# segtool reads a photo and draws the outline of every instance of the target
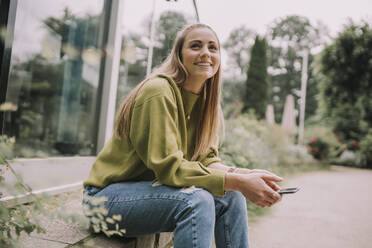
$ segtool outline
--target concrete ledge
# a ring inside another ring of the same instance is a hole
[[[89,157],[59,157],[23,159],[16,159],[8,161],[12,167],[21,178],[24,183],[33,189],[32,194],[39,195],[46,193],[49,195],[54,195],[66,192],[77,190],[82,188],[82,182],[88,177],[91,166],[96,158],[91,156]],[[23,204],[35,200],[30,196],[30,192],[26,194],[22,191],[10,192],[6,191],[9,189],[4,189],[1,196],[0,201],[4,201],[7,207],[12,207],[18,204]],[[5,183],[10,186],[15,184],[19,181],[10,170],[5,170],[4,173]]]
[[[46,230],[46,234],[31,233],[30,237],[25,234],[22,235],[19,241],[19,247],[26,248],[51,248],[49,247],[56,248],[64,247],[75,248],[89,248],[93,247],[98,248],[168,248],[172,247],[170,243],[173,237],[172,233],[165,233],[143,236],[137,238],[107,237],[103,234],[95,234],[90,232],[79,223],[67,223],[59,219],[50,219],[44,216],[40,216],[39,220],[41,226]],[[55,210],[67,215],[69,214],[73,214],[84,219],[84,215],[82,211],[81,200],[75,200]]]
[[[44,194],[53,195],[61,194],[62,193],[69,192],[82,189],[82,186],[83,182],[78,182],[76,183],[75,183],[64,185],[48,188],[40,190],[32,191],[31,193],[23,194],[15,196],[5,196],[7,197],[0,198],[0,201],[4,202],[5,206],[9,208],[13,207],[20,204],[23,204],[34,201],[32,194],[36,196],[40,196]]]

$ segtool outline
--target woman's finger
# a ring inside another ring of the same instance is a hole
[[[277,191],[281,189],[275,182],[269,181],[265,181],[267,185],[268,184],[274,191]]]
[[[284,179],[276,175],[271,175],[263,173],[262,173],[261,177],[265,182],[270,181],[279,182],[283,180]]]
[[[269,199],[268,201],[269,201],[273,204],[277,202],[281,199],[281,195],[280,194],[276,192],[271,190],[271,191],[266,193]]]

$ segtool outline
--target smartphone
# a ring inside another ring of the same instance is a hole
[[[296,187],[292,188],[284,188],[278,191],[276,191],[280,194],[292,194],[297,192],[297,190],[298,192],[300,188]]]

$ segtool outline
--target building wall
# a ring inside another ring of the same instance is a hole
[[[165,57],[168,50],[162,43],[169,42],[169,38],[180,29],[176,24],[182,25],[195,21],[192,1],[185,2],[139,0],[135,1],[113,0],[52,0],[10,0],[1,2],[2,7],[1,14],[7,14],[6,26],[1,29],[1,61],[0,128],[1,134],[16,138],[15,151],[17,157],[41,157],[78,155],[85,156],[95,156],[112,134],[115,113],[128,92],[145,77],[150,42],[150,21],[156,21],[156,34],[153,41],[154,49],[153,67],[159,64]],[[4,47],[7,40],[8,49],[6,54]],[[167,27],[166,20],[170,20],[171,27]],[[5,12],[5,2],[9,5]],[[155,16],[150,18],[155,8]],[[163,42],[162,37],[168,39]]]

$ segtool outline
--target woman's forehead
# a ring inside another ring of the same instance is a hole
[[[218,40],[216,36],[213,31],[208,28],[200,27],[201,28],[196,28],[192,30],[186,35],[185,40],[185,41],[189,41],[198,40],[218,43]]]

